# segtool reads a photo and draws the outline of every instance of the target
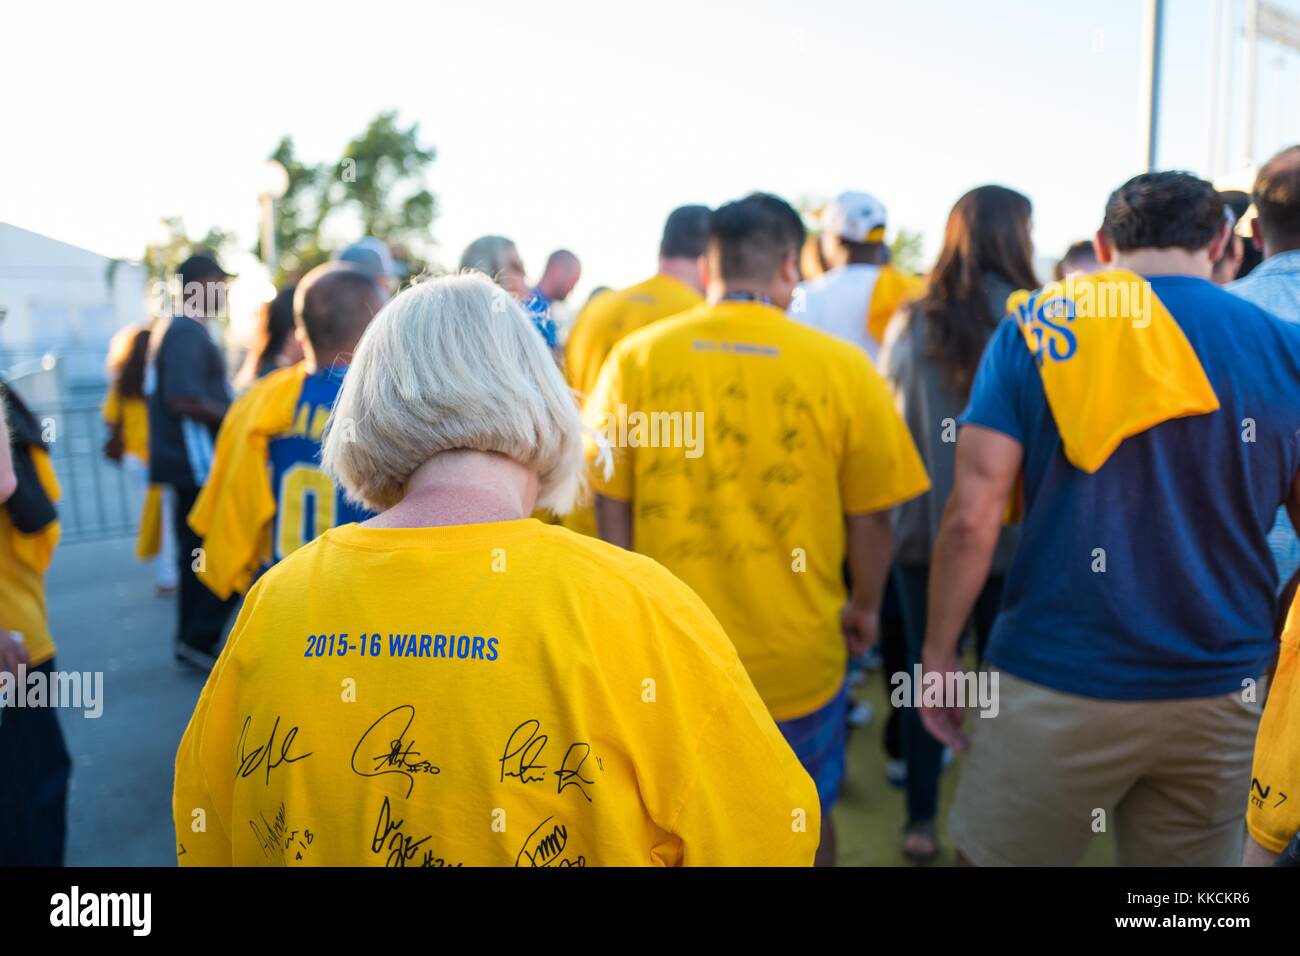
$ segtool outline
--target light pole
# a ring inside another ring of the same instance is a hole
[[[274,203],[286,193],[289,184],[287,170],[277,161],[269,158],[262,168],[259,193],[261,212],[260,226],[262,261],[271,275],[275,274],[276,253],[274,214]]]
[[[1141,151],[1141,168],[1147,171],[1153,171],[1156,164],[1161,72],[1161,54],[1164,12],[1164,0],[1147,0],[1144,17],[1145,33],[1143,73],[1144,86],[1141,108],[1140,134],[1144,136]]]

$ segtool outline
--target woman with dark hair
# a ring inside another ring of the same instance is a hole
[[[148,413],[145,392],[145,377],[148,364],[151,330],[148,326],[138,325],[124,328],[110,342],[107,366],[109,382],[101,413],[108,430],[108,436],[103,449],[106,457],[121,465],[141,514],[141,527],[137,549],[138,557],[154,559],[156,588],[161,596],[176,592],[178,574],[163,485],[150,486],[148,480],[149,440]]]
[[[258,380],[278,369],[294,364],[303,358],[303,350],[295,334],[294,301],[296,284],[280,289],[271,301],[263,304],[256,336],[233,383],[236,392],[240,394]]]
[[[982,352],[1005,312],[1005,302],[1012,292],[1037,286],[1032,260],[1031,203],[1025,196],[1002,186],[981,186],[961,196],[949,216],[942,247],[924,296],[906,308],[901,321],[892,322],[880,361],[931,478],[931,491],[894,509],[894,581],[900,601],[907,644],[909,679],[920,662],[924,637],[930,554],[954,476],[957,422],[965,406]],[[914,862],[931,862],[939,852],[935,823],[943,746],[926,732],[915,707],[906,706],[903,715],[903,748],[907,769],[907,820],[903,851]],[[1007,531],[999,543],[988,584],[978,599],[972,622],[980,658],[1000,602],[1002,580],[1015,546],[1014,532]]]

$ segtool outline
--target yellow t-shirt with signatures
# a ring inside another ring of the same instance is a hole
[[[173,805],[180,865],[584,866],[589,865],[810,865],[820,837],[817,791],[766,711],[721,627],[696,595],[651,560],[531,519],[440,528],[386,529],[352,524],[333,529],[281,561],[253,586],[226,647],[207,681],[177,756]]]
[[[847,653],[838,618],[847,597],[843,576],[846,547],[845,515],[881,511],[926,491],[930,483],[908,430],[896,410],[886,385],[864,353],[847,343],[794,322],[775,307],[752,301],[722,301],[661,322],[623,339],[610,355],[584,411],[585,422],[605,438],[607,451],[594,460],[591,485],[601,495],[633,503],[633,548],[663,564],[700,595],[722,623],[772,715],[782,721],[807,715],[833,699],[845,678]]]

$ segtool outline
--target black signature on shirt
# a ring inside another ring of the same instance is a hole
[[[413,789],[415,774],[437,775],[441,770],[429,761],[417,759],[422,754],[414,748],[414,739],[407,741],[406,736],[415,717],[415,708],[411,705],[400,705],[386,713],[368,727],[354,749],[351,759],[351,768],[360,776],[372,777],[387,774],[397,774],[406,778],[408,799]],[[359,757],[364,748],[365,755]]]
[[[237,746],[240,778],[247,778],[265,764],[265,783],[269,786],[271,771],[283,764],[296,762],[312,755],[312,751],[298,756],[289,756],[300,727],[295,726],[289,730],[279,744],[278,756],[274,756],[276,735],[281,719],[278,715],[266,743],[249,751],[246,747],[252,719],[250,714],[244,721]]]
[[[554,772],[558,779],[557,786],[557,793],[562,793],[567,787],[575,786],[586,800],[591,803],[591,798],[584,788],[583,784],[591,785],[594,781],[583,777],[581,773],[582,765],[590,754],[590,745],[582,742],[576,742],[571,744],[562,761],[560,769]]]
[[[432,850],[421,848],[432,838],[427,835],[417,840],[412,835],[403,832],[405,819],[393,820],[391,804],[388,797],[384,797],[380,810],[371,844],[371,851],[378,854],[388,850],[385,867],[404,867],[411,865],[422,867],[445,867],[451,865],[444,859],[436,856]]]
[[[568,843],[568,828],[562,824],[554,824],[549,831],[543,830],[555,817],[547,817],[529,834],[516,858],[515,866],[532,868],[556,866],[561,867],[586,867],[586,860],[582,855],[572,858],[567,858],[563,855]]]
[[[545,775],[534,775],[530,772],[536,769],[545,769],[545,764],[536,763],[549,738],[540,732],[540,721],[531,718],[517,726],[508,739],[503,756],[500,758],[501,772],[500,780],[504,781],[506,777],[517,777],[524,783],[544,781]]]

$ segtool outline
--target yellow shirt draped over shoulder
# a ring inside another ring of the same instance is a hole
[[[1259,844],[1274,853],[1281,853],[1300,829],[1300,617],[1293,602],[1282,634],[1277,664],[1256,739],[1251,788],[1246,818],[1248,831]]]
[[[722,629],[697,596],[653,561],[563,529],[525,520],[442,528],[388,529],[352,524],[335,528],[291,554],[257,581],[200,698],[177,755],[173,806],[180,864],[437,866],[728,865],[809,865],[820,837],[816,790],[766,711]]]
[[[275,502],[268,476],[268,448],[271,438],[291,428],[295,406],[301,391],[306,368],[300,363],[269,374],[233,403],[218,433],[211,472],[189,515],[189,525],[203,538],[204,568],[196,574],[219,597],[246,591],[266,552],[268,528],[275,514]]]
[[[1040,371],[1046,397],[1070,463],[1091,474],[1100,468],[1123,440],[1171,419],[1214,412],[1220,405],[1198,358],[1179,325],[1144,278],[1126,270],[1110,270],[1051,283],[1039,291],[1018,291],[1008,299],[1007,310],[1014,316]]]
[[[908,429],[897,412],[886,383],[860,348],[791,320],[771,305],[735,301],[701,307],[636,332],[616,345],[584,410],[587,425],[605,437],[610,459],[598,455],[590,477],[597,493],[632,504],[634,548],[664,564],[700,595],[722,623],[774,718],[783,721],[810,714],[833,698],[845,678],[847,653],[838,618],[847,598],[842,571],[846,548],[845,515],[881,511],[925,492],[930,484]]]

